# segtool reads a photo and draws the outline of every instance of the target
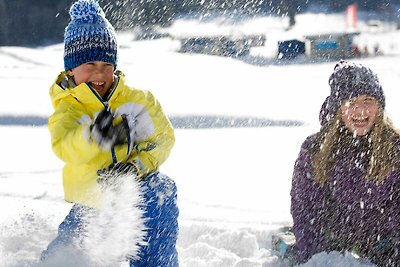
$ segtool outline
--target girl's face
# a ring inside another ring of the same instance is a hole
[[[379,104],[375,98],[367,95],[362,95],[358,97],[353,98],[343,103],[340,108],[340,114],[343,121],[348,130],[350,130],[354,135],[358,136],[362,136],[368,133],[372,128],[376,120],[378,112]]]
[[[84,82],[89,83],[91,87],[97,91],[102,98],[112,85],[114,80],[114,65],[110,63],[99,61],[91,62],[84,63],[67,72],[69,75],[74,77],[75,83],[78,85]]]

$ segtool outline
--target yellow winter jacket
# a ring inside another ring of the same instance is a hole
[[[150,172],[155,171],[167,158],[174,144],[175,140],[173,127],[163,111],[159,103],[150,92],[131,88],[126,85],[124,75],[117,70],[116,79],[107,100],[103,100],[90,86],[85,83],[72,87],[61,86],[62,81],[65,80],[66,73],[62,71],[50,90],[50,96],[55,112],[49,117],[48,125],[51,136],[52,147],[54,152],[65,164],[63,171],[63,184],[65,201],[82,204],[91,207],[95,207],[101,197],[101,189],[97,181],[97,171],[108,166],[113,163],[122,162],[131,162],[138,168],[140,176],[145,176]],[[98,113],[106,107],[110,107],[114,114],[131,116],[136,126],[131,134],[132,146],[127,144],[117,145],[107,150],[100,147],[90,136],[90,126]]]

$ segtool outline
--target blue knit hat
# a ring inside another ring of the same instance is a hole
[[[96,61],[101,61],[110,63],[116,66],[117,62],[117,42],[114,28],[105,17],[105,15],[102,9],[99,5],[96,0],[77,0],[71,7],[69,11],[71,20],[68,26],[66,27],[64,37],[64,66],[65,70],[70,70],[84,63]]]
[[[331,88],[330,95],[325,100],[321,108],[319,117],[321,125],[324,125],[335,116],[339,108],[344,101],[363,95],[373,96],[380,104],[383,109],[385,108],[385,96],[382,87],[376,74],[369,68],[360,64],[342,60],[337,63],[329,79],[329,84]]]

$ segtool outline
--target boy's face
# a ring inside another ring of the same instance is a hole
[[[114,65],[110,63],[99,61],[91,62],[84,63],[67,72],[69,75],[74,77],[74,82],[78,85],[84,82],[89,83],[91,87],[97,91],[102,98],[112,85],[114,80]]]

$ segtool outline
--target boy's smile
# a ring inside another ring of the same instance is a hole
[[[105,88],[106,83],[104,82],[89,82],[90,86],[97,91],[100,95],[101,96],[102,96],[106,93],[108,89]]]
[[[114,81],[114,65],[106,62],[98,61],[92,62],[84,63],[73,69],[68,72],[69,75],[74,77],[75,83],[78,85],[85,82],[89,84],[93,89],[95,89],[100,96],[103,97],[112,85]]]

